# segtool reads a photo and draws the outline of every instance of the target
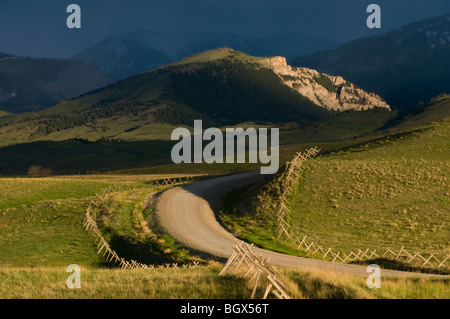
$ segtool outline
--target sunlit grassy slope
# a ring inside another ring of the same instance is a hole
[[[102,171],[123,170],[129,171],[151,167],[147,171],[152,173],[189,172],[183,165],[169,166],[172,162],[170,156],[171,148],[177,141],[170,141],[170,136],[175,126],[157,123],[136,128],[123,132],[124,127],[114,126],[111,121],[109,128],[118,130],[112,136],[112,140],[98,140],[105,133],[98,129],[80,127],[52,133],[31,143],[0,147],[0,174],[7,175],[25,175],[30,165],[39,165],[50,169],[56,174],[83,174],[87,171],[98,170]],[[320,143],[324,149],[330,150],[359,142],[353,138],[360,135],[359,139],[368,139],[365,135],[381,127],[394,116],[394,112],[380,111],[375,110],[364,112],[349,112],[340,114],[335,118],[312,124],[301,126],[296,123],[266,123],[246,122],[233,126],[245,128],[276,127],[280,128],[281,162],[288,160],[296,151],[311,143]],[[197,165],[189,165],[196,172],[230,171],[236,166],[249,170],[257,170],[260,165]],[[0,145],[2,136],[13,134],[17,139],[23,131],[17,132],[13,126],[8,126],[7,133],[0,134]],[[68,140],[72,135],[80,136],[78,140]],[[193,128],[186,126],[192,133]],[[228,127],[219,127],[224,131]]]
[[[155,231],[152,215],[140,206],[147,191],[151,193],[155,190],[148,183],[153,180],[169,176],[131,175],[92,176],[59,176],[44,178],[0,178],[0,298],[206,298],[249,298],[253,287],[240,277],[218,277],[222,266],[216,262],[203,262],[200,268],[163,268],[134,270],[113,268],[97,255],[97,247],[82,226],[83,220],[88,199],[103,188],[110,185],[134,186],[138,187],[136,191],[119,192],[101,202],[98,211],[98,223],[107,241],[116,236],[129,239],[128,244],[114,247],[123,249],[119,252],[129,258],[142,258],[142,252],[133,248],[135,244],[141,245],[143,240],[155,238],[166,251],[159,251],[160,257],[154,256],[153,261],[167,259],[170,238]],[[278,269],[293,298],[448,298],[448,280],[384,279],[380,290],[366,288],[365,278],[346,277],[324,272],[316,273],[294,270]],[[81,265],[81,289],[68,289],[66,285],[67,274],[66,267],[71,264]],[[147,238],[138,231],[143,224],[142,217],[148,222],[151,232],[143,232],[152,238]],[[258,290],[259,297],[263,294],[264,286]],[[159,253],[154,249],[153,254]]]
[[[197,268],[136,270],[106,269],[87,267],[81,267],[81,289],[67,289],[66,281],[69,274],[64,267],[16,268],[0,268],[0,298],[76,299],[81,298],[86,299],[121,299],[125,298],[137,299],[248,299],[253,289],[247,281],[237,277],[222,277],[218,276],[221,266],[214,263],[208,267]],[[411,279],[386,278],[382,280],[381,289],[368,289],[366,279],[340,275],[324,272],[312,272],[280,269],[281,276],[288,287],[288,292],[293,299],[375,299],[379,298],[388,299],[422,299],[449,298],[449,280]],[[257,296],[262,296],[264,292],[264,286],[257,290]],[[275,298],[272,294],[268,298]]]
[[[119,170],[159,173],[188,172],[191,168],[196,172],[210,173],[216,171],[231,171],[233,167],[206,165],[175,165],[171,165],[170,152],[175,141],[170,141],[170,135],[175,126],[157,123],[140,126],[139,122],[129,122],[130,119],[118,118],[108,123],[108,133],[103,132],[102,127],[80,127],[54,132],[46,136],[36,137],[36,142],[0,147],[0,175],[25,175],[30,165],[39,165],[52,169],[53,173],[76,174],[94,170],[106,171]],[[295,152],[312,145],[318,145],[327,152],[348,145],[357,144],[375,137],[398,132],[402,130],[409,129],[448,117],[450,113],[450,98],[443,96],[418,109],[417,114],[406,115],[380,110],[360,112],[345,112],[328,119],[304,125],[292,122],[280,123],[247,122],[236,124],[235,127],[276,127],[280,128],[280,147],[281,163],[287,161]],[[30,133],[26,130],[17,130],[15,126],[26,126],[26,122],[0,127],[0,145],[5,145],[10,137],[19,142]],[[246,170],[258,170],[258,165],[239,165]],[[81,138],[77,140],[66,140],[74,136]],[[109,139],[97,141],[106,135]],[[192,131],[189,125],[184,125]],[[204,129],[208,128],[205,122]]]
[[[369,248],[383,252],[389,247],[398,251],[402,245],[412,253],[436,253],[442,257],[450,253],[450,120],[446,119],[411,131],[372,141],[320,156],[305,163],[291,200],[291,213],[287,220],[292,227],[292,234],[302,237],[307,234],[309,242],[346,252]],[[242,195],[243,190],[231,194],[225,198],[227,206],[222,220],[238,235],[261,246],[290,253],[305,254],[285,247],[282,242],[276,241],[277,223],[273,216],[278,207],[275,196],[270,202],[270,193],[259,194],[250,205],[230,208],[234,202],[243,201],[250,196]],[[256,204],[266,203],[265,209],[255,209]]]
[[[75,176],[44,178],[0,178],[0,266],[4,265],[32,267],[68,265],[74,263],[92,266],[98,266],[103,264],[103,260],[97,256],[96,246],[82,226],[89,198],[93,196],[102,189],[111,185],[127,185],[148,188],[147,182],[162,177],[141,175],[132,177],[122,176]]]
[[[301,233],[308,234],[312,239],[326,246],[342,249],[373,248],[381,250],[387,247],[400,248],[401,244],[413,251],[425,252],[450,253],[449,239],[450,235],[450,119],[426,127],[419,131],[384,139],[309,161],[305,166],[292,200],[292,225]]]
[[[12,114],[10,113],[5,111],[1,111],[0,109],[0,117],[4,117],[10,115]]]

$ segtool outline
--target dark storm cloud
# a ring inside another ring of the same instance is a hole
[[[307,1],[241,0],[216,1],[210,0],[161,0],[155,1],[133,0],[129,1],[121,0],[45,0],[41,1],[29,0],[1,0],[0,5],[0,51],[21,55],[55,57],[70,57],[114,33],[121,33],[138,29],[142,29],[164,34],[168,33],[185,32],[187,37],[202,34],[226,33],[228,32],[262,37],[283,34],[311,40],[316,38],[334,43],[347,41],[376,32],[365,27],[366,11],[367,4],[376,3],[382,7],[383,32],[425,18],[446,14],[450,12],[450,1],[446,0],[370,0],[311,0]],[[65,8],[72,3],[78,3],[82,9],[82,30],[68,30],[65,25],[67,15]]]

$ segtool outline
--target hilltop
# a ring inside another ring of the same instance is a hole
[[[194,119],[200,118],[209,125],[218,127],[251,121],[268,123],[291,122],[304,124],[332,117],[339,111],[350,110],[362,110],[378,108],[389,110],[389,106],[378,96],[365,92],[340,77],[334,77],[304,68],[292,68],[285,63],[285,59],[280,57],[269,58],[255,57],[226,48],[201,53],[172,64],[154,69],[68,101],[64,101],[46,110],[32,114],[26,114],[2,118],[0,125],[1,144],[22,143],[37,140],[63,140],[71,138],[85,138],[91,140],[97,140],[101,138],[142,139],[152,139],[153,132],[161,138],[161,128],[170,133],[170,126],[181,125],[191,126]]]
[[[373,93],[366,92],[352,83],[343,79],[341,76],[333,76],[319,72],[315,70],[302,67],[294,68],[287,64],[285,57],[274,57],[261,60],[260,63],[267,65],[281,78],[284,84],[292,88],[318,105],[330,110],[340,111],[353,110],[368,110],[376,108],[381,108],[390,110],[390,106],[377,95]]]
[[[86,62],[97,67],[104,73],[110,77],[117,80],[126,78],[146,71],[152,68],[167,64],[172,61],[166,54],[158,50],[148,48],[134,39],[118,35],[113,35],[84,51],[74,56],[72,59]]]
[[[36,113],[16,114],[0,113],[0,156],[4,159],[0,166],[0,174],[26,174],[31,164],[51,169],[55,173],[85,173],[89,171],[125,170],[136,168],[135,172],[167,172],[194,171],[199,173],[236,170],[245,171],[256,169],[250,165],[226,166],[171,166],[170,151],[174,142],[169,140],[172,130],[178,126],[190,127],[195,119],[203,119],[204,125],[220,127],[280,127],[281,163],[289,159],[292,154],[308,145],[318,145],[326,150],[333,150],[422,125],[448,117],[450,110],[450,97],[445,95],[439,96],[428,103],[417,106],[413,111],[391,111],[386,107],[358,111],[364,104],[345,111],[334,110],[318,105],[300,93],[295,86],[297,82],[311,83],[310,87],[316,91],[322,86],[328,97],[343,109],[338,98],[339,91],[348,90],[358,93],[360,97],[374,95],[364,92],[352,83],[342,82],[341,78],[321,74],[321,83],[328,83],[329,90],[314,81],[318,73],[310,69],[289,67],[281,57],[253,57],[241,52],[228,49],[217,49],[189,57],[173,64],[155,69],[90,93],[70,101],[64,101],[53,107]]]
[[[233,48],[255,56],[271,56],[280,54],[292,58],[303,54],[312,53],[315,49],[332,47],[336,43],[334,39],[318,39],[309,34],[305,35],[300,34],[294,30],[288,34],[285,30],[280,34],[254,36],[240,32],[205,30],[201,32],[190,32],[186,30],[181,32],[166,32],[138,29],[112,35],[76,55],[72,59],[85,61],[97,67],[112,78],[119,80],[147,71],[151,68],[177,61],[185,57],[214,48],[227,47]]]

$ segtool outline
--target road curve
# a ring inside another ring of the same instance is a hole
[[[211,254],[215,256],[228,258],[232,252],[232,246],[240,240],[223,228],[216,219],[214,211],[218,213],[221,203],[221,197],[232,190],[252,183],[262,179],[259,172],[248,173],[221,177],[202,181],[187,185],[174,188],[164,192],[158,204],[158,213],[162,225],[171,235],[191,248]],[[270,258],[270,263],[275,265],[310,270],[323,270],[343,274],[367,277],[366,267],[347,264],[336,263],[287,255],[257,248],[253,248],[256,252]],[[381,275],[387,277],[444,277],[434,275],[388,270],[382,269]]]

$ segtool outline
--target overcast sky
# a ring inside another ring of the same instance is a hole
[[[418,20],[450,13],[450,0],[444,0],[293,0],[227,0],[221,1],[207,0],[72,0],[0,0],[0,52],[28,56],[68,58],[78,53],[113,34],[140,29],[164,34],[169,33],[186,32],[187,36],[209,33],[239,33],[260,37],[267,35],[282,35],[291,34],[328,40],[332,43],[341,43],[378,32],[367,28],[365,22],[367,17],[366,8],[371,3],[380,4],[382,11],[382,31],[387,31]],[[69,30],[66,26],[66,7],[72,3],[80,5],[82,12],[82,30]]]

